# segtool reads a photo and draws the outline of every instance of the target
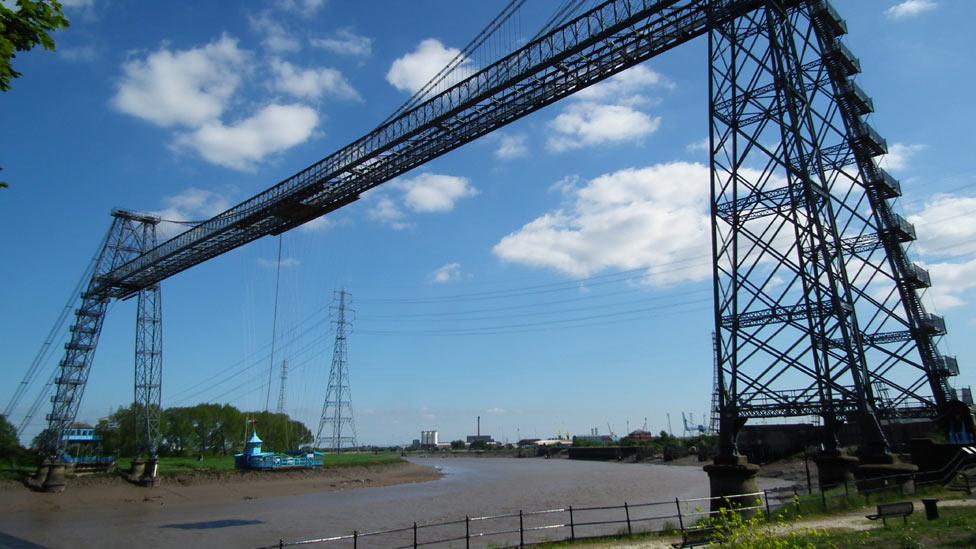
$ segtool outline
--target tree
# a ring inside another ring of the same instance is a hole
[[[455,440],[450,443],[451,444],[451,448],[456,450],[459,449],[464,449],[465,447],[465,442],[462,440]]]
[[[55,44],[49,33],[68,26],[69,22],[63,14],[61,3],[56,0],[17,0],[15,9],[9,8],[0,3],[0,91],[9,91],[12,80],[22,74],[13,69],[12,62],[18,52],[28,51],[39,45],[50,51],[55,51]]]
[[[7,420],[5,416],[0,415],[0,458],[12,458],[17,456],[21,453],[22,449],[20,445],[16,430],[12,424]]]

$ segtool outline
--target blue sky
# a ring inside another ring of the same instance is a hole
[[[473,432],[475,416],[482,415],[482,429],[500,439],[627,428],[665,429],[668,411],[678,432],[681,411],[705,414],[710,403],[712,318],[707,243],[707,157],[701,142],[707,136],[706,44],[700,39],[419,168],[322,220],[284,235],[277,359],[290,360],[286,409],[316,429],[332,350],[327,307],[340,286],[352,293],[357,318],[349,346],[353,401],[362,443],[406,443],[431,427],[450,440]],[[0,401],[7,402],[108,226],[113,206],[156,213],[167,219],[199,219],[217,213],[339,148],[377,125],[469,41],[502,7],[503,2],[351,2],[303,0],[227,3],[174,2],[165,4],[73,0],[65,3],[72,27],[57,34],[58,51],[18,55],[14,67],[25,74],[0,99],[0,165],[11,188],[0,191],[2,339]],[[863,61],[859,83],[876,101],[871,123],[888,139],[891,152],[884,165],[903,182],[898,208],[918,226],[914,257],[930,268],[934,281],[925,305],[946,316],[950,331],[941,349],[960,358],[959,387],[972,384],[976,287],[976,179],[971,166],[971,91],[976,79],[976,59],[965,24],[976,14],[976,4],[963,0],[835,1],[849,23],[848,44]],[[264,408],[277,241],[267,237],[164,282],[164,406],[216,400],[252,410]],[[91,421],[132,400],[133,302],[115,303],[106,323],[79,418]],[[518,39],[534,34],[555,3],[531,2]],[[17,422],[37,392],[32,390],[12,419]],[[43,383],[59,357],[53,357],[41,375]],[[46,404],[28,433],[39,430]]]

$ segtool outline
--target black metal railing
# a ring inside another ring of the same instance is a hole
[[[265,546],[258,549],[270,549],[304,545],[325,544],[358,547],[377,547],[407,549],[464,542],[464,548],[470,548],[473,544],[509,547],[521,547],[533,543],[563,541],[611,535],[630,535],[695,529],[719,512],[712,510],[712,501],[724,499],[737,510],[764,514],[768,518],[776,511],[792,509],[800,504],[802,486],[796,485],[722,497],[678,498],[650,502],[595,506],[569,506],[551,509],[514,512],[427,523],[414,522],[409,526],[385,530],[365,531],[355,530],[350,534],[287,541],[281,538],[277,544]],[[976,455],[961,452],[939,470],[904,473],[817,486],[823,510],[845,505],[860,505],[860,497],[868,504],[886,496],[905,496],[919,488],[929,486],[948,486],[965,468],[976,467]],[[966,490],[971,490],[970,477],[964,477]],[[808,497],[814,493],[814,487],[808,483]]]
[[[313,544],[350,545],[357,549],[362,545],[403,549],[424,547],[462,542],[467,549],[474,544],[513,547],[546,541],[567,541],[605,535],[626,535],[683,530],[694,527],[719,512],[710,510],[713,500],[726,499],[733,502],[747,502],[745,506],[735,505],[737,510],[763,513],[767,515],[791,503],[798,490],[796,486],[723,497],[679,498],[651,502],[633,503],[625,502],[621,505],[575,506],[530,511],[520,510],[515,512],[428,523],[414,523],[406,527],[372,531],[354,531],[350,534],[288,541],[281,539],[277,544],[265,546],[260,549],[270,549]]]

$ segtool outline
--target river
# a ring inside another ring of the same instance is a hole
[[[188,501],[167,505],[133,505],[53,511],[9,512],[0,517],[0,547],[253,547],[276,544],[279,539],[292,540],[407,527],[411,528],[401,534],[360,539],[357,547],[390,547],[412,543],[412,524],[461,520],[450,527],[421,528],[418,532],[419,541],[465,536],[465,515],[473,517],[559,508],[669,502],[661,506],[629,508],[635,531],[663,521],[638,521],[643,517],[675,514],[674,500],[707,496],[707,477],[700,467],[673,466],[585,461],[500,458],[418,458],[409,461],[441,470],[444,477],[431,482],[202,504]],[[488,521],[472,521],[470,532],[518,530],[518,516]],[[625,519],[624,509],[574,512],[574,523]],[[524,527],[569,523],[569,512],[524,516]],[[475,538],[472,547],[518,543],[517,532],[505,535]],[[626,524],[576,527],[576,536],[625,531]],[[525,541],[559,538],[569,535],[569,527],[529,532]],[[761,487],[781,486],[784,482],[762,479]],[[315,545],[319,547],[351,547],[352,543]],[[464,547],[464,540],[436,547]],[[684,511],[693,510],[694,504],[687,504]]]

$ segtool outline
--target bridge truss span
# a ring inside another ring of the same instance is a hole
[[[875,158],[886,151],[886,141],[862,118],[875,109],[870,97],[854,81],[861,64],[841,40],[847,26],[826,0],[605,0],[581,15],[550,28],[517,49],[441,90],[413,100],[369,133],[274,186],[159,245],[147,240],[124,249],[104,248],[83,298],[60,372],[49,427],[56,433],[74,421],[109,300],[139,295],[137,401],[146,403],[146,449],[155,451],[161,378],[160,282],[195,265],[265,236],[277,235],[358,200],[364,192],[609,77],[704,35],[708,42],[711,203],[718,399],[722,452],[734,455],[737,430],[750,418],[820,416],[825,426],[825,445],[834,447],[839,424],[857,420],[874,450],[887,450],[878,417],[934,415],[954,396],[948,378],[959,371],[954,360],[937,352],[937,340],[946,332],[943,320],[925,311],[918,294],[930,284],[928,273],[909,259],[907,247],[915,237],[914,228],[892,210],[889,201],[901,194],[899,183],[876,165]],[[138,224],[155,226],[151,219],[117,214],[108,242],[119,241]]]

